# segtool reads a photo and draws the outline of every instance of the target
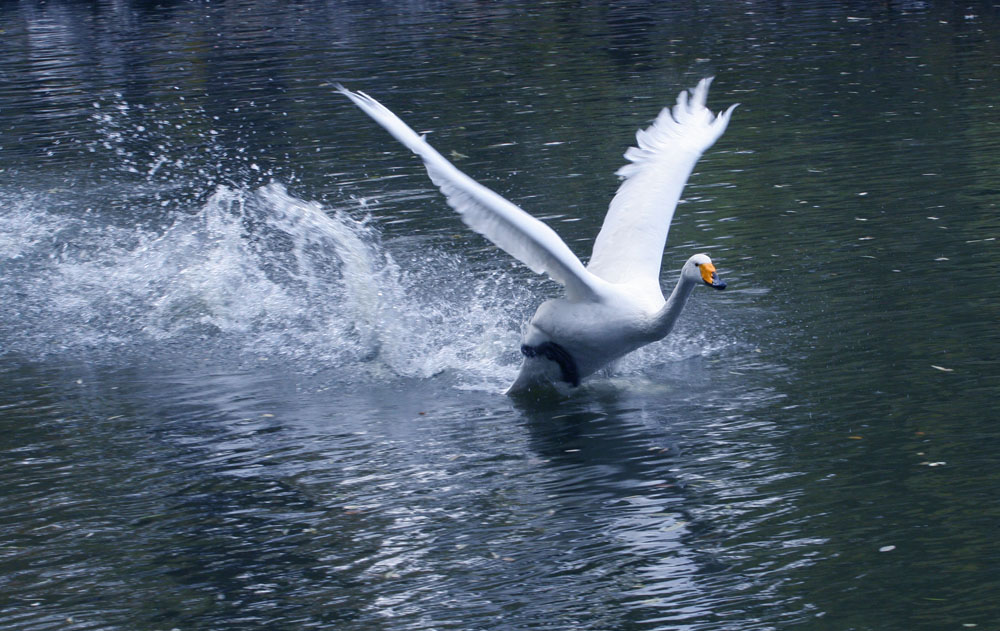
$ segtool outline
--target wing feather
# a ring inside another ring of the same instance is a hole
[[[674,107],[664,108],[650,127],[637,132],[637,145],[628,149],[624,155],[629,162],[616,172],[624,179],[611,203],[601,230],[595,242],[588,270],[607,281],[614,283],[640,283],[658,286],[661,262],[670,224],[683,189],[698,159],[725,131],[735,104],[717,116],[704,106],[712,78],[701,80],[690,96],[686,90],[681,92]]]
[[[587,271],[579,259],[550,227],[491,190],[481,185],[459,170],[393,113],[373,98],[362,92],[353,92],[336,83],[335,88],[347,97],[398,140],[422,159],[432,182],[443,192],[449,205],[457,212],[468,226],[525,264],[536,273],[544,273],[564,286],[570,300],[596,300],[601,295],[604,281]]]

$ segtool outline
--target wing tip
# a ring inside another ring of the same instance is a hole
[[[709,76],[701,79],[693,90],[692,101],[693,101],[692,105],[696,108],[704,107],[706,102],[709,89],[715,77],[713,76]]]
[[[329,87],[333,87],[339,93],[349,97],[354,97],[355,93],[344,86],[341,82],[337,81],[330,81],[323,84],[323,86]]]
[[[710,76],[701,79],[695,88],[680,90],[675,107],[664,107],[652,125],[645,129],[638,130],[636,137],[636,146],[630,147],[623,156],[629,161],[615,172],[617,176],[627,178],[642,170],[642,164],[656,155],[668,146],[680,143],[688,149],[696,150],[699,154],[710,147],[726,129],[731,115],[739,103],[733,104],[716,115],[705,106],[709,87],[716,77]]]
[[[383,113],[388,113],[395,118],[395,115],[379,102],[368,94],[360,90],[354,91],[347,88],[340,82],[335,81],[324,84],[333,87],[336,91],[345,96],[371,116],[374,112]]]

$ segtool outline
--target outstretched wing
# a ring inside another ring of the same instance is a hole
[[[658,287],[661,262],[670,224],[684,186],[698,158],[724,133],[735,105],[716,116],[704,106],[711,78],[701,80],[690,96],[686,90],[681,92],[673,109],[664,107],[651,127],[637,132],[637,146],[628,149],[624,155],[630,162],[618,170],[617,174],[625,178],[612,201],[601,230],[595,241],[592,256],[587,269],[604,280],[615,283],[652,283]]]
[[[339,84],[334,84],[337,90],[352,100],[356,105],[423,160],[431,180],[445,194],[448,204],[458,213],[467,225],[522,262],[537,273],[544,273],[563,285],[570,300],[594,300],[600,296],[604,281],[587,271],[578,258],[551,228],[494,192],[478,183],[459,170],[393,113],[367,94],[348,90]]]

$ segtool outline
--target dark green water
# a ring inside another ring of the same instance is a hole
[[[988,2],[410,3],[233,1],[229,2],[0,2],[0,626],[6,629],[300,629],[881,630],[1000,629],[1000,430],[998,426],[1000,323],[1000,89],[1000,9]],[[730,289],[695,294],[673,336],[628,358],[615,376],[594,378],[567,398],[518,402],[499,394],[517,372],[520,325],[555,288],[464,228],[429,182],[419,162],[327,85],[336,80],[383,100],[468,173],[550,223],[582,257],[588,255],[634,132],[698,78],[716,75],[708,102],[715,111],[740,101],[727,133],[700,162],[675,218],[664,260],[664,285],[692,252],[709,251]]]

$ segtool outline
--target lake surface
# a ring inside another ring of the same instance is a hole
[[[106,2],[0,2],[0,618],[5,629],[211,630],[232,629],[888,630],[1000,629],[1000,367],[1000,74],[1000,9],[987,2],[605,3],[524,2]],[[330,87],[336,80],[384,101],[468,173],[552,225],[582,258],[588,256],[634,132],[700,78],[714,75],[710,107],[741,103],[724,137],[701,159],[676,215],[664,257],[663,284],[669,286],[690,253],[709,252],[730,289],[695,293],[672,337],[629,356],[614,375],[593,378],[572,392],[516,401],[500,394],[518,371],[520,326],[541,300],[560,291],[463,226],[428,180],[420,162]]]

